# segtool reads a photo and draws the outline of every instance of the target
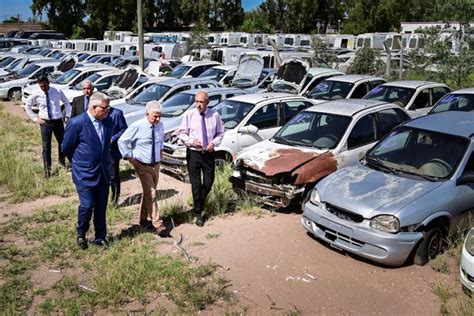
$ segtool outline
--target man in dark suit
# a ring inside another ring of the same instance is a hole
[[[94,222],[95,235],[94,244],[107,248],[106,235],[106,212],[110,179],[108,158],[113,128],[113,121],[108,115],[109,101],[106,95],[102,93],[96,93],[91,96],[87,111],[80,114],[71,119],[66,126],[64,138],[61,149],[64,154],[68,157],[72,164],[72,178],[79,196],[77,232],[77,243],[83,250],[88,247],[86,236],[92,214],[94,215]]]
[[[86,111],[87,111],[90,98],[93,92],[93,85],[91,81],[89,80],[84,80],[82,83],[82,87],[83,95],[75,97],[72,101],[71,106],[71,118]]]
[[[122,110],[115,108],[110,107],[108,116],[113,119],[113,128],[110,149],[108,157],[109,162],[110,182],[112,196],[111,199],[113,205],[117,205],[120,194],[120,185],[119,164],[122,157],[118,147],[117,142],[120,137],[127,128],[127,124],[124,116]]]

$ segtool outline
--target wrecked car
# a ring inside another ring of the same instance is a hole
[[[418,265],[422,265],[432,259],[442,250],[443,240],[451,233],[461,231],[471,223],[474,207],[474,113],[449,111],[420,117],[397,127],[371,149],[360,162],[339,170],[327,177],[317,184],[304,208],[304,212],[301,221],[304,228],[318,239],[325,241],[334,247],[383,264],[395,266],[404,264],[408,259]]]
[[[262,196],[264,204],[274,207],[281,208],[287,207],[294,203],[307,201],[310,192],[318,181],[342,167],[354,163],[363,156],[368,149],[372,147],[374,143],[385,135],[395,126],[409,119],[409,115],[397,105],[379,101],[357,100],[339,100],[329,102],[312,107],[299,113],[270,139],[248,148],[240,153],[236,158],[233,164],[233,172],[231,176],[232,187],[236,190],[242,190]]]

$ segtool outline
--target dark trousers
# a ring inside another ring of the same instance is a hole
[[[120,195],[120,180],[119,167],[120,159],[114,159],[110,153],[109,153],[108,157],[109,165],[110,180],[111,194],[112,194],[111,199],[113,204],[118,204],[118,200]]]
[[[106,227],[106,212],[109,190],[109,184],[102,174],[98,185],[91,187],[79,185],[76,184],[76,188],[79,196],[78,219],[76,230],[79,237],[84,237],[88,230],[90,221],[93,214],[94,216],[93,221],[95,233],[95,240],[105,240],[107,232]]]
[[[45,172],[49,173],[51,170],[52,161],[51,156],[51,146],[52,136],[53,132],[58,144],[59,162],[61,165],[65,165],[65,155],[62,154],[60,147],[63,141],[64,133],[64,126],[61,118],[57,120],[45,120],[45,123],[40,126],[42,142],[42,154],[44,165]]]
[[[215,171],[215,152],[210,153],[206,152],[195,151],[188,149],[187,152],[187,164],[189,176],[192,188],[193,204],[193,210],[195,214],[203,215],[205,200],[211,189],[214,181]]]

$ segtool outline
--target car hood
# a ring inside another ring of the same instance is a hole
[[[326,178],[317,185],[317,189],[319,193],[321,201],[329,203],[346,210],[359,214],[368,219],[380,214],[390,214],[395,215],[399,210],[440,186],[442,182],[433,182],[422,180],[407,178],[385,173],[369,168],[359,163],[341,169]]]
[[[68,55],[61,59],[61,61],[57,67],[55,68],[59,71],[64,73],[65,72],[75,67],[76,63],[77,63],[77,59],[73,56]]]
[[[305,61],[299,58],[294,57],[290,57],[284,61],[278,70],[276,77],[272,85],[273,91],[282,92],[290,92],[297,93],[301,90],[304,83],[304,79],[309,69],[309,64]]]
[[[294,184],[297,185],[314,181],[333,172],[337,169],[337,162],[332,152],[327,150],[307,149],[275,143],[271,141],[266,140],[241,152],[236,159],[236,166],[242,166],[263,173],[268,177],[285,173],[290,174],[295,177]]]
[[[125,102],[121,103],[112,104],[113,107],[118,109],[122,110],[124,115],[130,113],[145,109],[145,105],[137,104],[129,104]]]
[[[126,90],[133,86],[139,78],[140,74],[139,70],[136,69],[132,67],[130,67],[125,70],[116,80],[111,87],[110,91],[111,90],[117,89],[118,90]]]
[[[236,73],[233,79],[233,86],[240,87],[249,87],[253,86],[257,84],[263,68],[264,64],[263,58],[260,55],[244,54],[237,69]]]

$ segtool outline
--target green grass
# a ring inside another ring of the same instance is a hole
[[[64,169],[56,169],[57,175],[47,179],[43,179],[43,164],[41,154],[41,144],[39,127],[33,123],[29,123],[0,109],[0,120],[3,122],[0,126],[0,184],[6,185],[9,191],[13,193],[12,198],[14,202],[19,202],[30,199],[51,195],[65,195],[74,191],[70,174],[66,173]],[[57,145],[53,140],[53,151],[52,155],[53,159],[57,157]]]
[[[448,301],[452,296],[452,292],[450,288],[441,282],[437,281],[439,282],[435,282],[432,286],[432,289],[433,293],[439,297],[442,302],[443,303],[447,303]]]
[[[209,240],[212,239],[217,239],[220,235],[220,233],[207,233],[205,237],[207,237],[205,238]]]
[[[225,164],[225,165],[216,169],[215,181],[209,194],[206,200],[205,212],[207,216],[214,216],[223,214],[235,210],[235,205],[236,197],[229,179],[232,172],[231,164]]]

